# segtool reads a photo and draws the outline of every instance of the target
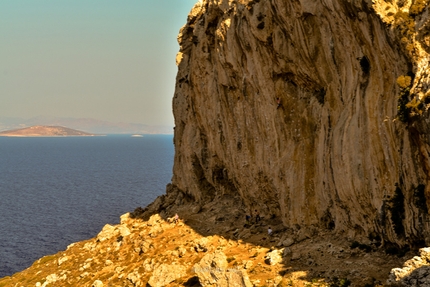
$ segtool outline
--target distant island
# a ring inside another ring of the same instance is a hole
[[[42,126],[33,126],[25,128],[11,130],[0,132],[0,136],[15,137],[45,137],[78,136],[95,136],[95,134],[85,132],[64,127],[60,126]]]
[[[61,126],[96,134],[96,135],[101,134],[105,135],[108,134],[173,134],[173,125],[151,125],[139,123],[116,122],[112,122],[90,118],[77,118],[55,117],[40,116],[31,118],[5,117],[0,115],[0,131],[5,131],[19,129],[24,127],[39,126]]]

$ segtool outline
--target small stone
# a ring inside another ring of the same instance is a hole
[[[283,257],[287,257],[292,255],[292,251],[289,247],[285,247],[287,248],[284,248],[283,255]]]
[[[105,263],[105,265],[109,266],[113,264],[114,263],[110,260],[106,260]]]
[[[253,265],[253,261],[249,260],[247,261],[245,261],[244,266],[245,269],[250,269]]]
[[[89,272],[85,272],[81,274],[80,275],[81,278],[85,277],[89,275]]]
[[[274,279],[274,285],[276,286],[280,284],[283,278],[283,277],[278,275],[278,277],[277,275]]]
[[[58,259],[58,264],[59,266],[63,263],[69,259],[69,257],[67,256],[65,256]]]
[[[135,271],[135,272],[128,274],[127,279],[135,286],[140,286],[142,285],[141,280],[141,274],[140,276],[139,272]]]
[[[301,254],[297,252],[293,253],[292,254],[291,259],[292,261],[297,260],[299,260],[301,258]]]
[[[184,247],[180,247],[177,251],[178,251],[178,255],[181,259],[186,253],[186,249]]]
[[[192,207],[191,212],[195,214],[199,213],[201,210],[201,206],[199,205]]]
[[[284,251],[283,249],[277,250],[276,249],[271,252],[268,252],[265,258],[266,259],[265,262],[270,265],[275,265],[281,262],[282,262],[283,258],[283,256],[282,256]]]
[[[293,239],[292,238],[289,238],[285,239],[283,242],[282,240],[282,244],[284,247],[288,247],[294,244],[295,243]]]
[[[103,228],[101,232],[97,235],[97,240],[99,240],[101,242],[105,241],[109,239],[114,236],[115,228],[115,227],[109,224],[106,224]]]

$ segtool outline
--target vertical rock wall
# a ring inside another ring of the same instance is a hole
[[[404,122],[397,119],[400,89],[395,80],[400,76],[415,73],[427,62],[420,66],[423,56],[414,58],[407,54],[394,24],[386,21],[388,10],[384,1],[302,0],[258,0],[248,1],[204,0],[195,5],[179,35],[180,52],[177,57],[178,71],[173,106],[175,121],[175,157],[172,184],[198,201],[204,203],[222,196],[239,196],[246,206],[259,209],[264,216],[280,216],[286,226],[316,226],[346,232],[350,236],[371,236],[399,244],[423,242],[429,230],[427,211],[428,177],[430,171],[428,120],[421,118]],[[398,12],[402,7],[390,7]]]

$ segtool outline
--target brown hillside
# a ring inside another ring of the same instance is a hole
[[[43,136],[47,137],[56,136],[95,136],[92,134],[64,127],[58,126],[33,126],[31,127],[25,128],[6,131],[0,132],[0,136],[31,137],[43,137]]]

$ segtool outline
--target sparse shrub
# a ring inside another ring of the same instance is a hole
[[[427,105],[430,104],[430,91],[427,91],[423,96],[421,99],[422,102]]]
[[[420,101],[418,97],[416,95],[411,101],[406,104],[406,107],[410,109],[411,116],[412,115],[422,115],[424,108],[424,104]]]
[[[380,235],[375,232],[371,232],[368,237],[370,237],[368,238],[372,241],[376,241],[380,242],[381,240],[381,239]]]
[[[414,190],[414,202],[415,206],[419,208],[419,210],[425,214],[428,214],[428,210],[426,202],[427,202],[427,200],[425,194],[425,185],[421,184],[419,184]]]
[[[355,241],[353,241],[350,246],[351,249],[353,249],[357,248],[360,244],[359,242]]]
[[[0,287],[6,287],[6,284],[8,284],[8,282],[1,282],[0,283]],[[2,279],[10,279],[10,277],[9,276],[5,276],[7,277],[2,277],[4,278],[0,279],[0,281],[2,281]]]
[[[35,262],[36,263],[41,264],[45,264],[50,261],[54,260],[57,257],[54,255],[49,255],[42,257],[42,258]]]
[[[369,245],[363,244],[356,241],[355,241],[351,243],[350,248],[352,249],[359,248],[359,249],[364,251],[368,253],[368,252],[372,251],[372,247]]]
[[[398,257],[402,257],[406,255],[406,253],[411,249],[407,246],[406,246],[402,248],[396,245],[389,245],[391,246],[387,246],[387,247],[385,250],[386,254],[392,255],[396,255]]]
[[[403,193],[398,184],[396,184],[396,188],[394,192],[394,196],[392,198],[390,204],[391,220],[394,226],[393,227],[396,234],[400,237],[404,236],[405,232],[403,224],[403,220],[405,217],[404,197]]]
[[[368,253],[372,251],[372,247],[368,245],[364,244],[361,244],[359,247],[359,249],[364,251]]]
[[[404,89],[408,88],[411,84],[411,77],[406,75],[401,75],[403,76],[399,76],[396,81],[400,88]]]
[[[404,86],[404,85],[411,82],[411,78],[408,76],[402,76],[397,79],[397,83],[401,88],[398,103],[398,109],[397,118],[401,121],[405,123],[409,121],[410,117],[410,113],[411,109],[406,105],[409,103],[410,88],[411,87],[407,86],[404,88],[401,87]],[[405,78],[400,78],[403,77]]]
[[[426,0],[415,0],[413,4],[411,6],[409,10],[409,13],[413,15],[416,15],[422,13],[427,4],[428,1]]]

